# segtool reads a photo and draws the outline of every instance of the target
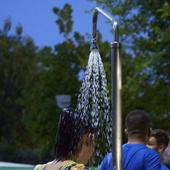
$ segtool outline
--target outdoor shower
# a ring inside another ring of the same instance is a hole
[[[91,49],[98,49],[97,42],[97,20],[99,12],[101,14],[111,22],[114,35],[114,40],[111,44],[111,93],[111,103],[112,123],[112,144],[113,142],[112,148],[113,168],[115,170],[122,170],[122,143],[122,134],[121,136],[122,130],[122,122],[121,103],[121,58],[120,51],[119,32],[119,27],[117,22],[113,20],[110,16],[101,9],[97,7],[94,9],[93,18],[93,36],[92,40]]]

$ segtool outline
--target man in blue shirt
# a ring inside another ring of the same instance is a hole
[[[161,169],[160,158],[159,154],[155,151],[145,146],[146,143],[148,139],[150,132],[149,123],[150,125],[150,120],[148,116],[144,111],[140,110],[134,110],[128,114],[125,121],[125,128],[126,126],[125,132],[126,136],[127,134],[128,142],[122,146],[122,156],[123,154],[122,161],[122,169],[125,170],[159,170]],[[99,170],[112,170],[112,154],[110,153],[105,156],[105,157],[101,163],[100,167],[99,165]]]
[[[159,153],[162,159],[162,157],[163,153],[168,146],[169,142],[169,138],[167,134],[164,130],[160,129],[155,129],[151,131],[151,134],[149,138],[147,146],[152,149],[153,149]],[[165,164],[164,164],[162,160],[161,166],[161,170],[169,170]]]

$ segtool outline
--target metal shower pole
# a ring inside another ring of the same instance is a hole
[[[114,170],[122,170],[122,121],[121,101],[121,60],[120,49],[119,34],[119,30],[118,23],[114,21],[113,20],[109,15],[99,8],[97,6],[94,10],[93,17],[93,32],[92,49],[97,47],[96,38],[97,40],[97,19],[98,13],[102,14],[105,17],[112,23],[112,27],[114,34],[114,42],[111,43],[111,90],[111,101],[112,119],[112,141],[113,145],[112,149],[113,169]]]

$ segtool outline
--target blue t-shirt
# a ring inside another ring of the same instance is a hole
[[[161,168],[160,158],[159,154],[155,151],[146,147],[145,145],[141,144],[124,144],[122,147],[122,156],[123,170],[160,170]],[[110,154],[107,154],[101,163],[100,167],[99,165],[99,170],[112,170],[112,153],[108,153]]]
[[[161,170],[169,170],[169,169],[165,164],[161,163]]]

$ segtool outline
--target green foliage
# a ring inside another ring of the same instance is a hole
[[[22,37],[22,26],[17,27],[16,35],[9,35],[10,30],[12,25],[10,21],[11,20],[7,20],[4,25],[3,30],[0,30],[0,123],[0,144],[3,148],[0,155],[2,161],[7,156],[12,161],[16,152],[18,147],[22,146],[24,148],[30,145],[28,138],[27,140],[28,135],[26,126],[22,119],[23,117],[23,108],[20,102],[21,99],[25,90],[30,88],[35,80],[36,76],[36,47],[33,42],[29,37]],[[4,154],[9,153],[11,154]]]
[[[34,163],[38,161],[47,161],[53,156],[53,150],[57,128],[57,124],[59,117],[59,109],[56,104],[55,97],[58,94],[67,94],[71,95],[72,106],[75,106],[77,101],[77,95],[80,83],[79,78],[79,73],[82,68],[81,65],[82,58],[87,58],[89,47],[83,36],[78,33],[75,33],[73,38],[55,46],[53,50],[49,47],[45,47],[40,50],[37,48],[29,37],[23,37],[22,33],[23,31],[21,26],[16,26],[16,34],[14,35],[9,34],[11,26],[10,20],[6,20],[4,27],[0,32],[0,105],[1,103],[0,112],[0,145],[3,146],[0,150],[0,156],[1,160],[18,161],[23,161],[31,163]],[[72,28],[71,23],[67,22],[69,25],[69,29],[63,30],[65,35],[68,35]],[[66,9],[71,9],[70,5],[63,8],[68,12]],[[61,22],[65,23],[64,19],[61,16]],[[69,15],[71,15],[71,10],[69,10]]]
[[[56,7],[53,8],[54,15],[55,13],[57,16],[56,24],[59,26],[60,33],[63,33],[65,38],[68,39],[68,35],[72,30],[73,21],[72,18],[72,10],[71,5],[67,4],[65,4],[63,8],[64,9],[60,9]]]

